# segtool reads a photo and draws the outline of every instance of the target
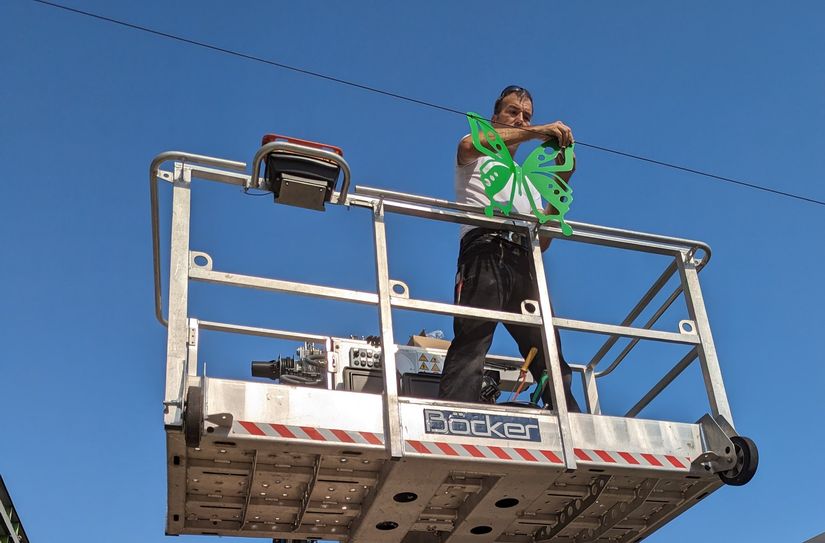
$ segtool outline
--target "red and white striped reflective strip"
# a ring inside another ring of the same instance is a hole
[[[332,442],[384,446],[384,433],[377,433],[361,431],[319,428],[313,427],[251,422],[245,421],[233,421],[232,430],[233,434],[260,436],[326,442]]]
[[[518,448],[451,443],[405,440],[405,452],[451,456],[456,457],[520,461],[550,464],[563,464],[559,451]]]
[[[462,458],[470,458],[528,462],[542,464],[563,464],[561,451],[453,443],[405,440],[405,451],[411,453],[448,456]],[[234,434],[271,437],[312,441],[329,442],[384,446],[384,435],[380,433],[346,430],[242,421],[233,421],[232,430]],[[645,453],[574,448],[574,453],[578,462],[594,464],[666,469],[689,470],[691,461],[689,457],[682,457]]]
[[[406,440],[405,445],[406,452],[432,455],[512,461],[522,461],[549,464],[563,464],[561,451],[475,445],[468,444]],[[690,470],[690,459],[685,457],[681,458],[671,455],[657,455],[646,453],[635,453],[575,448],[574,453],[578,462],[607,465],[635,466],[649,468]]]
[[[677,457],[673,455],[665,455],[645,453],[633,453],[621,451],[612,451],[585,449],[573,449],[578,462],[582,462],[631,466],[650,467],[666,469],[670,469],[689,470],[691,461],[689,457]]]

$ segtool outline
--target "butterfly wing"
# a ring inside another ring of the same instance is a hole
[[[516,184],[516,166],[509,151],[501,138],[492,125],[478,114],[470,112],[466,115],[471,128],[472,139],[475,149],[489,158],[480,166],[480,178],[486,194],[490,200],[490,204],[485,209],[485,214],[491,217],[495,208],[500,209],[504,214],[508,214],[512,208],[515,191],[512,191],[508,202],[504,203],[495,200],[495,196],[507,187],[508,183]],[[483,142],[481,138],[482,133],[485,137]]]
[[[572,229],[564,220],[564,215],[569,211],[573,198],[570,186],[557,174],[572,171],[574,162],[574,144],[561,151],[551,140],[544,143],[533,151],[526,159],[523,166],[524,177],[558,213],[547,214],[535,207],[533,210],[540,223],[544,223],[551,219],[559,221],[563,233],[568,236],[572,234]],[[563,152],[564,161],[561,165],[556,163],[556,157]]]
[[[477,113],[469,112],[467,116],[471,129],[471,133],[474,146],[481,153],[506,165],[511,167],[514,163],[509,151],[503,140],[489,122]],[[485,137],[485,141],[482,143],[480,136],[482,133]]]
[[[500,210],[506,215],[512,210],[515,185],[513,169],[493,159],[489,159],[480,166],[480,178],[486,194],[490,200],[490,205],[484,208],[486,216],[492,216],[494,207]],[[511,193],[507,202],[501,202],[494,199],[497,194],[506,189],[508,183],[512,185]]]

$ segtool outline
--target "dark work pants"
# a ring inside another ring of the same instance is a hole
[[[528,249],[492,234],[485,234],[462,244],[458,262],[458,272],[454,297],[457,305],[520,313],[522,300],[538,300],[530,253]],[[439,391],[439,398],[467,402],[478,402],[482,382],[484,361],[491,345],[497,322],[454,317],[454,337],[446,356]],[[531,347],[537,347],[538,353],[530,367],[534,381],[538,381],[546,368],[541,328],[504,324],[515,341],[523,358],[527,356]],[[561,369],[568,410],[579,413],[579,408],[570,390],[572,378],[571,370],[561,354],[560,336],[556,330],[556,339],[561,359]],[[550,382],[542,395],[546,407],[551,405]]]

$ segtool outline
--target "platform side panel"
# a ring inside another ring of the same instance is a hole
[[[620,466],[627,465],[633,467],[683,471],[690,471],[692,461],[704,452],[701,437],[701,426],[695,424],[606,416],[596,416],[581,414],[571,414],[574,440],[579,461]]]
[[[401,410],[405,449],[408,455],[496,463],[563,466],[563,456],[557,420],[552,412],[492,405],[487,407],[413,399],[401,399]],[[687,473],[693,470],[690,462],[703,452],[699,425],[581,414],[571,414],[570,420],[575,444],[574,451],[577,461],[587,465],[609,468],[616,471],[641,470],[657,473],[666,472]]]
[[[210,378],[206,378],[206,409],[207,431],[211,422],[215,425],[213,433],[228,432],[237,437],[271,439],[279,441],[344,443],[356,447],[384,447],[384,442],[381,395],[330,390],[289,385],[281,385]],[[230,417],[224,422],[221,418],[226,415]]]

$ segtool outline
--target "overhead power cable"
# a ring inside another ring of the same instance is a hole
[[[466,113],[456,109],[366,85],[298,67],[206,43],[90,12],[44,0],[31,0],[37,3],[147,33],[259,63],[344,85],[379,94],[392,98],[447,112],[465,116]],[[710,178],[769,193],[815,204],[825,206],[825,201],[795,194],[679,165],[576,140],[577,145],[693,174]],[[505,125],[537,134],[541,133],[528,128]]]

